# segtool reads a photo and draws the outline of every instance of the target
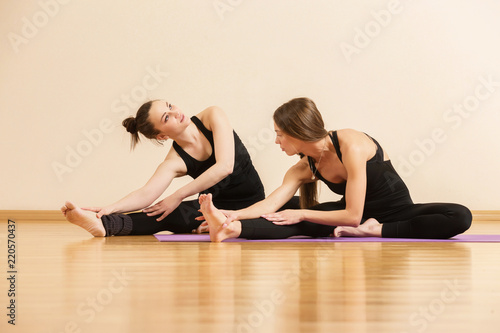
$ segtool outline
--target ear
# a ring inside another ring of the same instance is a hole
[[[168,136],[164,134],[158,134],[156,138],[158,139],[156,140],[161,140],[165,141],[169,139],[169,136]]]

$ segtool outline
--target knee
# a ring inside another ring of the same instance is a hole
[[[472,221],[472,214],[470,210],[466,207],[465,206],[456,204],[457,205],[454,205],[452,213],[454,221],[454,224],[456,228],[456,233],[459,234],[464,232],[470,228]]]

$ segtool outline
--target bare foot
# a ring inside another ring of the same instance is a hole
[[[81,227],[96,237],[105,237],[106,232],[102,223],[101,219],[97,218],[95,213],[93,212],[83,210],[76,206],[71,202],[67,201],[61,210],[66,219],[70,222]]]
[[[357,227],[353,227],[339,226],[334,229],[334,236],[337,237],[381,237],[381,229],[382,225],[374,218],[370,218],[364,222],[364,223]]]
[[[212,198],[212,194],[204,195],[199,196],[200,210],[208,223],[210,238],[212,242],[221,242],[226,239],[231,238],[235,238],[239,236],[241,232],[241,224],[239,221],[235,221],[230,224],[226,227],[222,227],[226,219],[225,215],[213,205]]]

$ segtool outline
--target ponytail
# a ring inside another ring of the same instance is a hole
[[[317,196],[318,198],[317,184],[316,180],[313,182],[307,183],[300,186],[299,192],[299,196],[300,208],[302,209],[306,209],[313,206],[317,205],[318,203]]]
[[[132,117],[130,117],[123,120],[122,124],[131,135],[131,150],[133,150],[140,141],[140,140],[137,128],[137,123],[136,118]]]
[[[156,136],[160,133],[154,126],[151,122],[149,118],[149,112],[154,101],[148,101],[141,106],[138,110],[135,118],[133,117],[129,117],[123,120],[122,124],[131,135],[131,150],[133,150],[140,141],[139,133],[140,133],[149,139],[155,139],[156,141]]]
[[[306,183],[301,185],[299,189],[299,198],[300,208],[302,209],[306,209],[310,207],[314,206],[318,204],[318,200],[317,181],[313,181],[315,182]],[[301,152],[299,155],[301,159],[305,156]]]

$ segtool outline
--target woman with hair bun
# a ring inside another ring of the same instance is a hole
[[[364,133],[350,129],[326,132],[322,117],[313,101],[307,98],[296,98],[280,106],[273,115],[277,137],[276,142],[287,155],[300,155],[300,161],[288,170],[281,185],[266,199],[242,210],[220,212],[210,194],[200,196],[201,210],[207,222],[212,242],[217,242],[236,237],[253,239],[272,238],[286,238],[298,235],[317,237],[335,236],[446,239],[466,231],[471,226],[472,216],[468,208],[458,204],[446,203],[436,203],[414,204],[407,187],[392,165],[387,153],[376,140]],[[343,197],[337,202],[317,203],[316,184],[319,179],[334,192]],[[278,208],[290,199],[300,189],[301,209],[290,209],[277,212]]]
[[[191,195],[211,193],[214,202],[221,208],[234,210],[246,207],[264,199],[264,188],[245,147],[238,136],[233,130],[225,113],[219,107],[209,107],[191,118],[187,117],[180,108],[164,100],[154,100],[143,104],[139,109],[136,116],[125,119],[122,124],[132,136],[131,145],[132,150],[140,141],[139,133],[148,139],[161,142],[170,139],[174,141],[166,157],[146,184],[113,204],[103,207],[80,208],[68,201],[61,209],[67,220],[83,228],[95,236],[149,235],[162,231],[170,231],[176,233],[187,233],[197,229],[200,223],[195,217],[200,216],[198,200],[184,200]],[[164,192],[174,178],[190,176],[194,179],[164,199],[152,205]]]

